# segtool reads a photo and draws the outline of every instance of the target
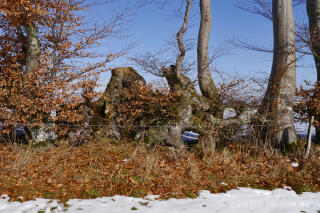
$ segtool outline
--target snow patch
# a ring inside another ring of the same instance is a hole
[[[19,202],[8,202],[8,196],[2,195],[4,199],[0,199],[0,213],[10,212],[21,213],[36,213],[41,210],[45,212],[65,212],[74,213],[89,212],[100,213],[104,212],[113,213],[131,212],[135,211],[145,213],[156,213],[165,212],[176,213],[181,212],[186,213],[197,212],[201,213],[222,212],[238,213],[245,212],[291,212],[316,212],[320,210],[320,192],[316,193],[306,192],[298,196],[294,191],[286,189],[277,189],[272,191],[244,188],[239,188],[223,193],[213,194],[208,191],[201,191],[198,198],[194,199],[176,199],[172,198],[168,200],[155,200],[159,196],[149,195],[145,199],[120,196],[106,197],[89,200],[74,199],[67,201],[68,207],[65,207],[54,200],[38,199],[21,203]]]

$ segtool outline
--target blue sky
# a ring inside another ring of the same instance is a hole
[[[169,0],[170,4],[166,7],[161,9],[155,5],[151,5],[140,9],[133,18],[133,22],[126,29],[127,36],[123,38],[110,40],[108,47],[116,49],[126,44],[136,43],[135,48],[130,51],[128,55],[140,54],[150,50],[152,52],[161,49],[164,45],[164,41],[176,33],[181,25],[182,19],[174,15],[180,7],[181,0]],[[235,0],[211,0],[213,20],[210,45],[211,51],[222,43],[235,37],[241,40],[260,46],[272,48],[273,44],[272,23],[266,19],[257,15],[251,14],[236,7]],[[265,72],[270,73],[272,62],[272,55],[270,54],[238,49],[233,49],[229,54],[217,60],[215,63],[217,69],[227,75],[233,75],[236,73],[242,76],[254,76],[260,72]],[[304,66],[297,69],[297,83],[300,84],[305,80],[315,81],[316,77],[316,73],[312,57],[307,57],[298,64]],[[136,0],[121,0],[114,4],[113,10],[109,7],[101,7],[97,8],[93,11],[86,12],[92,19],[105,18],[116,9],[120,10],[128,5],[135,5]],[[199,7],[197,2],[192,7],[190,24],[191,26],[186,37],[197,39],[199,24]],[[305,5],[295,7],[296,22],[300,22],[307,19]],[[134,66],[133,62],[124,57],[112,64],[112,66]],[[196,48],[189,53],[188,57],[196,57]],[[196,78],[196,70],[190,76]],[[146,77],[150,82],[153,78],[148,75]],[[103,76],[103,80],[107,80],[109,75]],[[215,80],[218,77],[214,76]]]

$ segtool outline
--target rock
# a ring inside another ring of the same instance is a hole
[[[100,128],[94,132],[94,138],[100,138],[98,139],[108,138],[112,138],[118,140],[122,139],[120,133],[118,129],[115,125],[110,125],[112,126],[108,126]]]
[[[69,133],[69,144],[72,146],[80,146],[84,144],[84,143],[89,141],[90,139],[90,130],[87,128],[83,128],[79,129],[75,132],[73,132]]]
[[[155,145],[153,144],[161,145],[165,145],[165,142],[168,135],[168,129],[169,128],[160,126],[158,127],[154,127],[150,128],[144,132],[140,133],[137,134],[135,140],[140,140],[141,138],[143,142],[149,145]]]
[[[58,137],[57,133],[54,128],[54,124],[48,124],[39,128],[35,128],[31,130],[31,132],[32,140],[33,144],[37,144],[45,142],[46,143],[53,142],[58,139]]]
[[[112,102],[117,102],[117,98],[122,95],[124,89],[128,88],[136,84],[145,85],[146,85],[146,83],[143,77],[138,74],[136,70],[135,70],[131,67],[119,67],[121,68],[116,68],[112,70],[112,74],[111,78],[103,95],[102,99],[103,99],[106,103],[107,99]]]
[[[121,103],[119,103],[119,99],[127,87],[128,88],[137,85],[146,85],[144,78],[138,74],[136,70],[131,67],[121,67],[112,69],[112,75],[107,87],[102,96],[99,100],[92,104],[91,108],[92,108],[94,112],[93,125],[105,125],[106,127],[95,129],[96,135],[97,137],[101,137],[102,133],[113,138],[121,138],[121,130],[117,127],[116,118],[117,118],[116,109]]]
[[[239,116],[239,119],[244,123],[249,123],[254,116],[256,115],[257,111],[258,110],[254,109],[246,108],[248,109],[244,109]]]
[[[181,127],[177,126],[173,126],[168,128],[168,134],[166,138],[166,144],[171,145],[178,149],[181,149],[184,145],[183,140],[182,142],[181,134],[182,130]]]

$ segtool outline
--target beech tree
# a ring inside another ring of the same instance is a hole
[[[309,20],[310,43],[310,48],[312,53],[314,57],[315,64],[317,71],[317,81],[319,84],[320,80],[320,0],[307,0],[306,2],[307,12]],[[317,128],[316,135],[316,139],[317,143],[320,143],[320,132],[319,128]],[[320,117],[316,117],[317,121],[319,122]]]
[[[308,17],[309,19],[309,26],[310,38],[311,50],[313,54],[317,71],[317,81],[320,81],[320,0],[307,0],[307,5],[306,3]]]
[[[269,21],[273,22],[272,7],[272,0],[247,0],[245,1],[241,0],[236,1],[236,6],[241,9],[245,11],[249,12],[253,14],[259,15],[265,18]],[[306,55],[314,55],[310,50],[310,34],[307,26],[303,23],[295,23],[296,45],[296,53],[299,54],[299,59]],[[260,47],[238,39],[234,39],[236,40],[231,41],[235,46],[246,49],[260,52],[273,53],[273,49],[266,47]],[[306,0],[293,0],[293,5],[296,6],[302,4],[306,2]]]
[[[272,15],[274,35],[274,39],[273,62],[268,87],[261,105],[260,114],[264,115],[267,119],[272,121],[270,129],[276,143],[286,148],[294,146],[297,142],[297,139],[294,125],[293,114],[293,107],[296,88],[296,66],[295,43],[295,28],[292,4],[292,0],[272,0]]]
[[[320,36],[319,31],[320,9],[320,1],[316,0],[293,0],[294,5],[306,4],[306,7],[309,20],[309,24],[300,23],[296,24],[296,51],[300,58],[306,55],[313,55],[317,72],[317,81],[318,83],[320,79],[319,74],[320,67],[319,62],[320,64]],[[303,90],[299,92],[299,95],[302,95],[302,102],[296,107],[302,110],[301,106],[304,106],[310,110],[303,110],[298,112],[304,115],[311,114],[316,116],[315,124],[316,128],[316,139],[317,143],[320,143],[320,134],[319,125],[318,110],[316,110],[318,104],[317,95],[311,98],[306,97],[306,94],[312,95],[314,91],[318,91],[319,86],[317,82],[311,90]],[[249,1],[238,1],[237,6],[242,9],[249,12],[260,15],[272,21],[272,17],[271,0],[251,0]],[[268,52],[272,53],[273,51],[271,49],[263,48],[248,44],[247,42],[237,41],[236,45],[241,47],[247,49],[258,51]]]
[[[215,116],[221,117],[223,112],[221,99],[217,88],[214,83],[210,70],[210,65],[214,59],[219,57],[229,51],[224,48],[217,49],[216,53],[211,57],[209,57],[209,43],[211,31],[212,20],[210,4],[210,0],[201,0],[199,5],[200,9],[201,19],[198,36],[197,51],[197,60],[198,70],[197,68],[199,86],[203,96],[211,103],[209,112]],[[186,51],[190,50],[190,45],[183,39],[184,35],[187,30],[188,19],[192,1],[186,0],[181,1],[186,3],[186,7],[183,24],[176,36],[176,40],[178,52],[175,63],[177,79],[182,83],[181,73],[185,75],[190,71],[193,65],[192,61],[185,60]],[[165,77],[162,67],[166,66],[173,61],[169,59],[161,59],[164,51],[167,55],[167,50],[154,53],[147,52],[146,54],[136,56],[131,58],[140,68],[159,77]]]
[[[93,90],[97,85],[96,81],[99,74],[107,70],[106,64],[123,54],[122,50],[116,53],[105,53],[101,56],[92,51],[97,47],[99,42],[103,41],[115,33],[118,27],[123,21],[124,14],[119,14],[108,23],[99,27],[97,25],[90,27],[84,25],[82,12],[90,6],[85,0],[32,0],[21,1],[5,0],[0,2],[0,120],[7,126],[20,123],[31,127],[40,126],[48,121],[73,123],[84,119],[80,109],[81,103],[90,101],[98,94]],[[90,58],[96,58],[95,62],[87,63],[82,62]],[[54,118],[49,115],[53,109],[58,113]]]
[[[197,56],[198,58],[198,75],[199,85],[203,96],[209,99],[212,105],[211,109],[212,113],[216,115],[221,117],[223,112],[222,105],[218,91],[215,85],[211,75],[209,64],[210,64],[209,55],[209,44],[212,22],[212,18],[211,11],[210,0],[200,0],[200,6],[201,20],[198,38]]]

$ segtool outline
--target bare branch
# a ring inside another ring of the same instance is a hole
[[[251,13],[254,14],[260,15],[269,20],[272,21],[272,1],[270,0],[237,0],[235,4],[237,7],[243,10]],[[306,2],[306,0],[293,0],[293,6],[296,6],[302,4]]]
[[[186,51],[183,42],[183,38],[185,31],[186,33],[186,28],[188,21],[191,5],[191,0],[187,0],[187,2],[184,19],[183,23],[181,28],[177,34],[177,39],[180,53],[177,57],[176,62],[176,71],[178,79],[181,79],[181,69],[182,63],[186,54]]]
[[[244,1],[240,0],[237,0],[235,5],[239,8],[245,11],[255,14],[260,15],[266,18],[271,21],[272,21],[272,4],[270,0],[248,0]]]
[[[128,58],[132,61],[141,69],[147,73],[150,73],[156,76],[160,77],[164,77],[163,73],[161,69],[164,66],[168,66],[166,65],[170,64],[170,60],[166,59],[162,56],[167,50],[161,50],[155,53],[147,52],[143,54],[138,55]]]
[[[186,7],[182,25],[180,29],[177,34],[173,38],[169,38],[166,42],[166,48],[154,53],[149,52],[128,58],[131,60],[140,68],[146,72],[154,75],[160,77],[164,77],[164,75],[162,67],[167,67],[170,65],[175,64],[176,69],[175,71],[179,79],[181,79],[181,74],[186,74],[193,69],[194,65],[195,65],[195,61],[190,60],[184,61],[187,51],[193,48],[192,44],[193,40],[187,39],[184,38],[187,28],[191,6],[192,0],[186,0]],[[183,3],[185,0],[180,1]]]
[[[238,48],[249,50],[268,53],[273,53],[273,49],[272,48],[262,47],[257,46],[249,43],[250,42],[243,41],[235,38],[233,39],[228,41],[229,43]]]

